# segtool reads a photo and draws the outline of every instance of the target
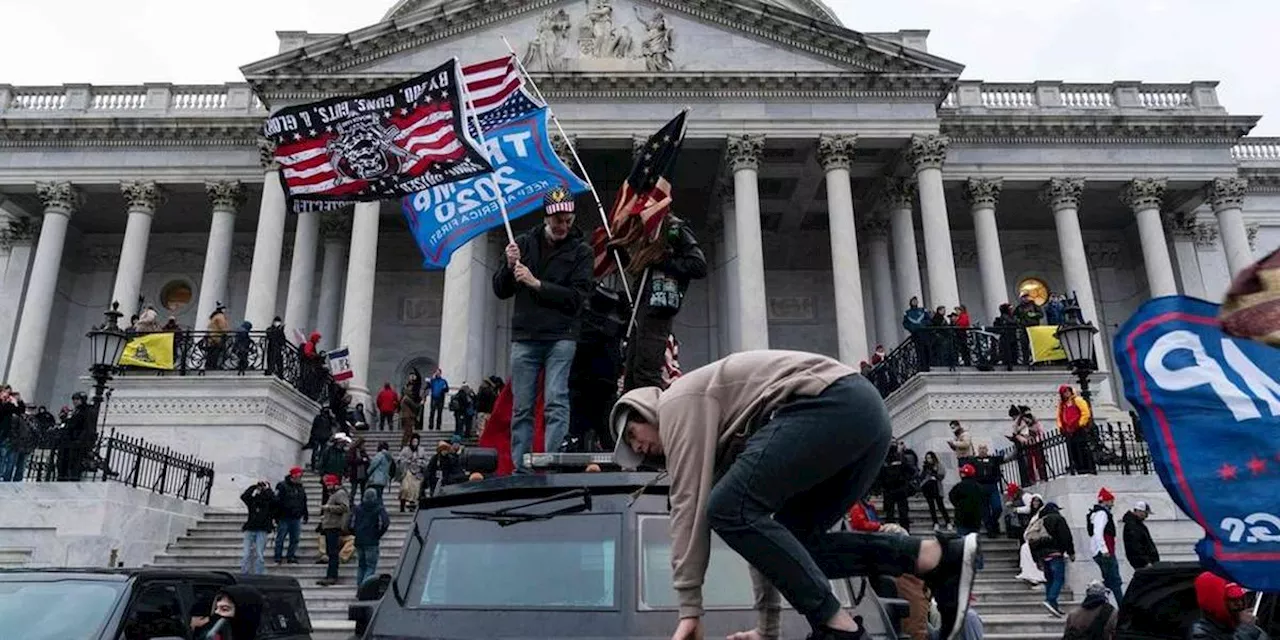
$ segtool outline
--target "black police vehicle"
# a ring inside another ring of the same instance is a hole
[[[1126,588],[1123,600],[1117,613],[1116,640],[1183,640],[1188,637],[1191,626],[1201,616],[1194,585],[1195,579],[1205,570],[1196,562],[1161,562],[1137,571]],[[1280,593],[1252,593],[1250,605],[1256,614],[1256,624],[1272,638],[1280,638]]]
[[[579,472],[514,476],[454,485],[427,501],[419,510],[394,574],[378,588],[365,587],[361,602],[350,607],[349,618],[356,622],[356,637],[367,640],[556,639],[583,640],[669,638],[677,617],[677,600],[671,585],[671,554],[668,524],[668,485],[658,474],[610,472],[608,454],[542,454],[534,456],[535,468],[562,464]],[[709,637],[753,628],[756,623],[748,564],[714,535],[704,590],[704,626]],[[837,595],[860,617],[873,638],[889,638],[894,632],[881,602],[862,579],[836,581]],[[783,613],[783,637],[803,637],[810,629],[802,617],[788,608]],[[582,473],[587,463],[599,464],[605,472]]]
[[[230,585],[250,585],[263,595],[264,605],[257,640],[311,640],[312,628],[301,589],[295,579],[281,576],[241,575],[226,572],[147,569],[0,569],[0,637],[27,640],[193,640],[192,617],[208,617],[215,594]]]

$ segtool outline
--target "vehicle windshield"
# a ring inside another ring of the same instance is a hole
[[[608,609],[617,608],[616,570],[622,525],[620,514],[601,515],[567,515],[544,521],[524,522],[505,527],[494,521],[468,518],[439,518],[431,521],[419,567],[409,597],[417,606],[453,608]]]
[[[81,580],[62,580],[58,581],[14,582],[0,581],[0,624],[4,637],[21,638],[25,640],[62,640],[75,637],[87,637],[102,626],[125,586],[121,583]]]

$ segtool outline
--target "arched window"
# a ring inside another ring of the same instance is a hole
[[[1019,283],[1017,291],[1019,300],[1024,295],[1028,295],[1037,305],[1044,305],[1048,300],[1050,291],[1048,285],[1041,279],[1032,277],[1024,279]]]

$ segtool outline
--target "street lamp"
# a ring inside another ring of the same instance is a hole
[[[1099,331],[1091,322],[1083,322],[1077,306],[1073,303],[1064,312],[1065,322],[1058,327],[1055,335],[1067,356],[1067,366],[1080,382],[1081,394],[1086,403],[1090,403],[1091,396],[1088,385],[1088,378],[1096,369],[1096,348],[1094,337]]]
[[[127,335],[118,325],[118,321],[123,315],[118,309],[119,303],[115,302],[109,310],[105,312],[106,322],[88,332],[91,348],[91,358],[90,373],[95,382],[93,402],[95,411],[100,404],[107,384],[112,378],[128,339]]]

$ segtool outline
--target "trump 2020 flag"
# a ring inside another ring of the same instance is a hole
[[[461,82],[457,59],[405,82],[365,94],[342,97],[282,109],[266,119],[262,134],[275,145],[274,154],[290,206],[294,212],[331,208],[354,202],[394,199],[433,186],[490,172],[492,168],[466,128],[466,93]]]
[[[1218,305],[1186,297],[1166,297],[1149,301],[1123,325],[1113,344],[1128,399],[1136,408],[1162,484],[1181,509],[1204,528],[1206,535],[1196,546],[1202,564],[1253,590],[1280,591],[1280,462],[1280,349],[1225,334],[1218,323]]]
[[[551,145],[547,128],[548,111],[524,91],[513,58],[508,57],[465,67],[464,76],[485,141],[485,154],[495,169],[492,174],[436,186],[403,199],[402,208],[410,229],[424,257],[423,265],[428,270],[445,269],[453,252],[473,238],[503,224],[498,198],[501,193],[510,219],[516,219],[541,208],[544,194],[557,186],[577,195],[590,188],[562,162]],[[479,132],[473,130],[470,135],[479,139]]]
[[[343,347],[328,353],[330,373],[335,381],[343,381],[351,379],[354,373],[350,361],[349,347]]]

